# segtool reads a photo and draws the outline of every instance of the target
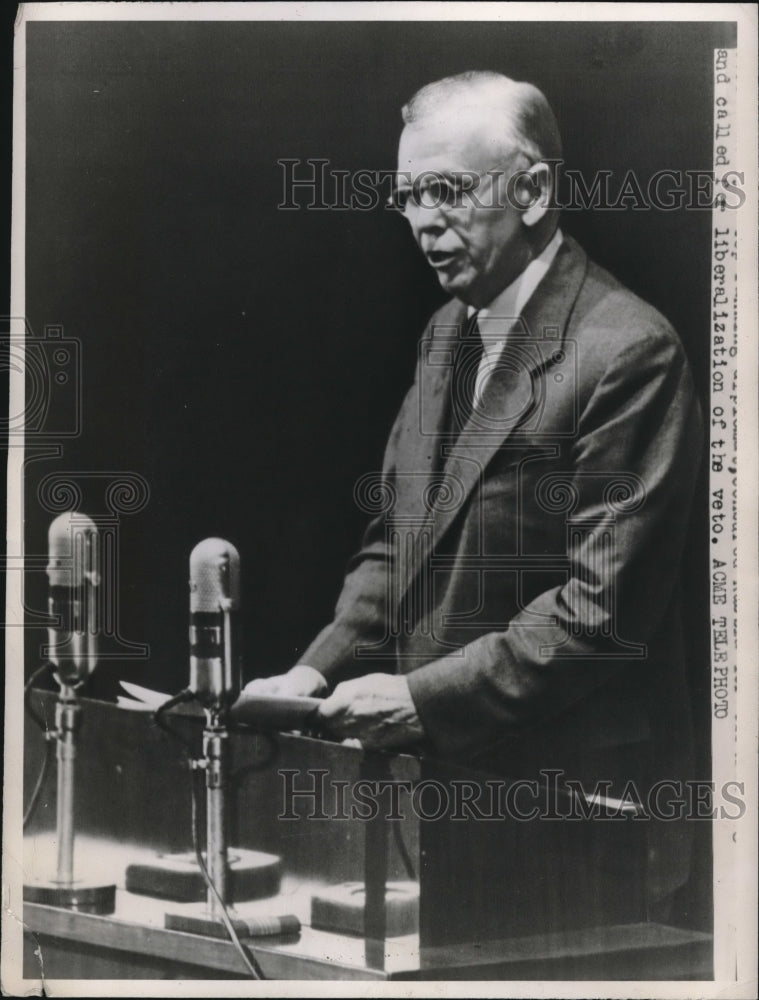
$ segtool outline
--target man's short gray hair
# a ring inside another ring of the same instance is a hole
[[[470,71],[441,79],[423,87],[401,108],[404,124],[412,126],[428,117],[443,114],[454,106],[492,109],[494,137],[500,134],[505,153],[522,152],[532,163],[549,159],[561,160],[562,150],[560,134],[554,114],[543,93],[532,84],[515,81],[499,73],[488,71]]]

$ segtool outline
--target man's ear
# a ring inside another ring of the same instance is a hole
[[[520,172],[515,188],[516,205],[523,210],[522,219],[525,225],[531,227],[537,224],[546,214],[552,205],[554,192],[554,176],[549,164],[544,162],[540,162]]]

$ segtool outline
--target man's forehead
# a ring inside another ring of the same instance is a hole
[[[442,172],[457,170],[471,170],[483,172],[500,163],[509,152],[503,138],[503,132],[484,108],[470,106],[466,108],[458,106],[443,113],[428,117],[405,127],[400,139],[398,155],[398,171],[402,173],[416,173],[423,170],[436,170]]]

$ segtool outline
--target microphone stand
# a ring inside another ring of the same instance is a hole
[[[204,760],[206,781],[207,843],[206,855],[209,879],[216,892],[207,887],[207,906],[211,920],[220,920],[222,905],[231,902],[229,890],[229,873],[227,857],[226,801],[229,769],[229,731],[226,724],[225,713],[210,710],[207,714],[207,722],[203,735]]]
[[[56,830],[57,862],[55,877],[50,880],[23,884],[23,897],[25,901],[58,907],[91,914],[111,914],[115,907],[115,884],[103,884],[74,878],[75,815],[75,766],[77,754],[77,737],[81,724],[81,705],[74,686],[61,682],[55,713],[56,727],[54,732],[45,736],[56,740],[57,780]]]
[[[222,910],[229,901],[226,813],[226,793],[229,771],[229,736],[226,700],[224,696],[215,699],[212,705],[205,710],[206,724],[203,735],[203,746],[205,762],[207,827],[206,850],[209,884],[207,888],[207,901],[209,914],[214,921],[222,920]],[[221,605],[223,616],[224,652],[223,677],[233,678],[236,665],[233,661],[231,602],[224,600]]]
[[[205,863],[198,847],[200,869],[207,875],[206,904],[199,910],[195,907],[182,912],[165,914],[164,926],[168,929],[220,938],[230,937],[230,926],[235,936],[242,938],[265,936],[291,935],[300,932],[299,919],[290,914],[244,917],[234,911],[231,881],[232,869],[244,888],[237,895],[246,898],[276,894],[279,881],[280,860],[276,857],[259,852],[235,848],[233,866],[231,871],[228,852],[226,794],[229,783],[229,732],[225,711],[206,709],[206,723],[203,734],[203,758],[191,762],[192,769],[203,769],[205,773],[206,803],[206,842]],[[258,872],[261,877],[246,889],[245,883]]]
[[[226,908],[231,902],[227,842],[226,804],[229,770],[229,730],[227,724],[226,698],[223,690],[209,698],[204,708],[206,721],[203,733],[203,758],[191,761],[192,769],[202,768],[205,772],[206,804],[206,911],[201,914],[166,914],[165,923],[166,928],[198,933],[209,933],[209,926],[219,925],[226,915]],[[230,603],[224,601],[221,606],[223,617],[224,651],[221,676],[226,679],[233,676]],[[202,871],[203,861],[198,847],[198,860]]]
[[[233,602],[225,598],[218,605],[223,616],[223,656],[219,662],[221,678],[227,679],[226,683],[217,684],[218,678],[214,670],[209,673],[209,683],[196,695],[203,704],[206,720],[203,736],[203,758],[191,761],[191,768],[205,770],[206,806],[206,859],[204,864],[199,845],[197,861],[206,884],[206,906],[199,912],[166,913],[164,925],[168,929],[223,938],[291,934],[300,931],[300,921],[290,914],[245,919],[233,911],[232,876],[234,872],[238,898],[243,899],[277,894],[280,883],[281,860],[277,856],[255,851],[235,849],[235,857],[230,865],[227,832],[227,790],[229,785],[230,763],[228,709],[238,688],[232,681],[238,668],[233,654],[232,619]]]
[[[57,802],[56,833],[58,848],[57,881],[62,884],[71,884],[73,880],[74,826],[73,822],[76,748],[76,734],[81,722],[81,707],[78,702],[74,688],[62,684],[56,708],[57,774]]]
[[[215,936],[225,936],[224,920],[230,916],[232,900],[227,831],[227,791],[229,784],[229,733],[226,710],[218,706],[205,709],[206,721],[203,733],[203,754],[202,759],[191,761],[191,768],[205,771],[206,809],[206,840],[205,863],[201,855],[199,861],[207,876],[205,908],[200,912],[166,913],[165,926],[169,929]],[[236,926],[238,933],[249,929]],[[235,926],[239,918],[234,919]]]

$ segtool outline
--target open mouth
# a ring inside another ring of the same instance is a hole
[[[448,266],[456,260],[458,255],[454,252],[440,251],[435,250],[426,252],[427,259],[431,266],[435,268],[444,268]]]

